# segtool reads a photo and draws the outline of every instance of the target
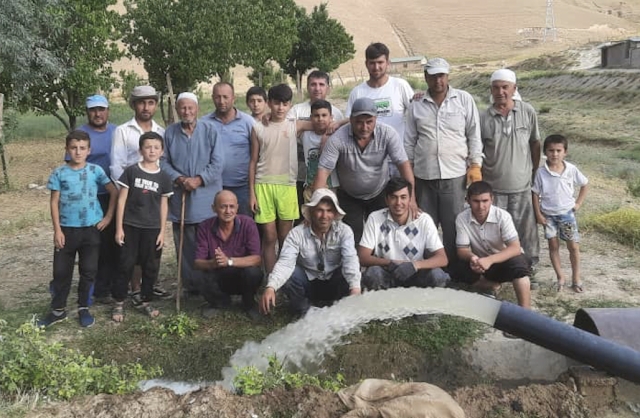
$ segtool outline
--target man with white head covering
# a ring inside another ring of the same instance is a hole
[[[198,122],[198,98],[194,93],[184,92],[177,97],[176,108],[180,121],[169,126],[166,131],[164,153],[161,159],[161,168],[169,174],[174,185],[174,192],[169,202],[169,217],[173,224],[173,234],[176,253],[179,253],[180,223],[184,224],[181,273],[185,291],[193,293],[197,293],[205,277],[202,271],[194,269],[196,246],[196,236],[199,223],[212,216],[211,203],[216,195],[222,188],[222,176],[223,160],[222,147],[216,127],[212,124]],[[185,205],[184,219],[181,219],[183,196]]]
[[[360,294],[360,266],[356,252],[353,233],[350,227],[341,221],[346,214],[339,205],[336,195],[329,189],[321,188],[314,191],[309,203],[302,205],[301,212],[306,222],[294,227],[286,237],[277,262],[268,278],[268,282],[260,303],[261,311],[266,314],[275,306],[275,292],[281,287],[288,297],[291,311],[297,315],[304,315],[313,303],[335,301],[345,296]]]
[[[468,92],[450,87],[448,77],[451,66],[442,58],[433,58],[428,60],[424,69],[425,79],[428,85],[428,91],[419,100],[415,100],[409,107],[405,127],[404,144],[407,155],[413,166],[415,180],[416,200],[420,208],[430,215],[436,226],[441,225],[445,250],[450,263],[456,258],[456,238],[455,217],[464,209],[466,186],[472,182],[481,180],[482,150],[478,111],[473,98]]]
[[[513,219],[523,250],[535,267],[539,257],[539,241],[535,216],[532,204],[531,191],[532,179],[539,165],[541,148],[537,114],[531,105],[522,101],[517,93],[516,74],[508,69],[500,69],[493,73],[490,80],[493,104],[480,114],[482,139],[485,157],[482,169],[483,179],[492,186],[494,193],[494,204],[510,213]]]

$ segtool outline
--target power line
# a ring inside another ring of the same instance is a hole
[[[556,30],[554,14],[553,9],[553,0],[547,0],[546,5],[546,14],[545,27],[543,39],[543,42],[545,42],[549,39],[553,41],[557,41],[557,30]]]

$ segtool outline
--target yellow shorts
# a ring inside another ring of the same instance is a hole
[[[295,220],[299,218],[299,212],[297,192],[296,186],[265,184],[256,184],[255,189],[256,199],[258,204],[259,210],[254,218],[256,223],[260,224],[264,224],[276,221],[276,219],[281,220]]]

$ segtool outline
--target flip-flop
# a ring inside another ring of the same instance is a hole
[[[123,303],[117,303],[113,308],[111,313],[112,321],[116,323],[120,323],[124,321],[124,314]]]
[[[572,288],[574,292],[579,293],[583,293],[584,291],[584,285],[581,283],[577,284],[572,284],[571,286],[571,290]]]

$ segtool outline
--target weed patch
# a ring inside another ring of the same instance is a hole
[[[612,212],[589,216],[584,219],[585,225],[594,229],[600,232],[605,233],[611,236],[617,241],[623,244],[628,245],[636,249],[640,249],[640,211],[629,207],[624,207]]]

